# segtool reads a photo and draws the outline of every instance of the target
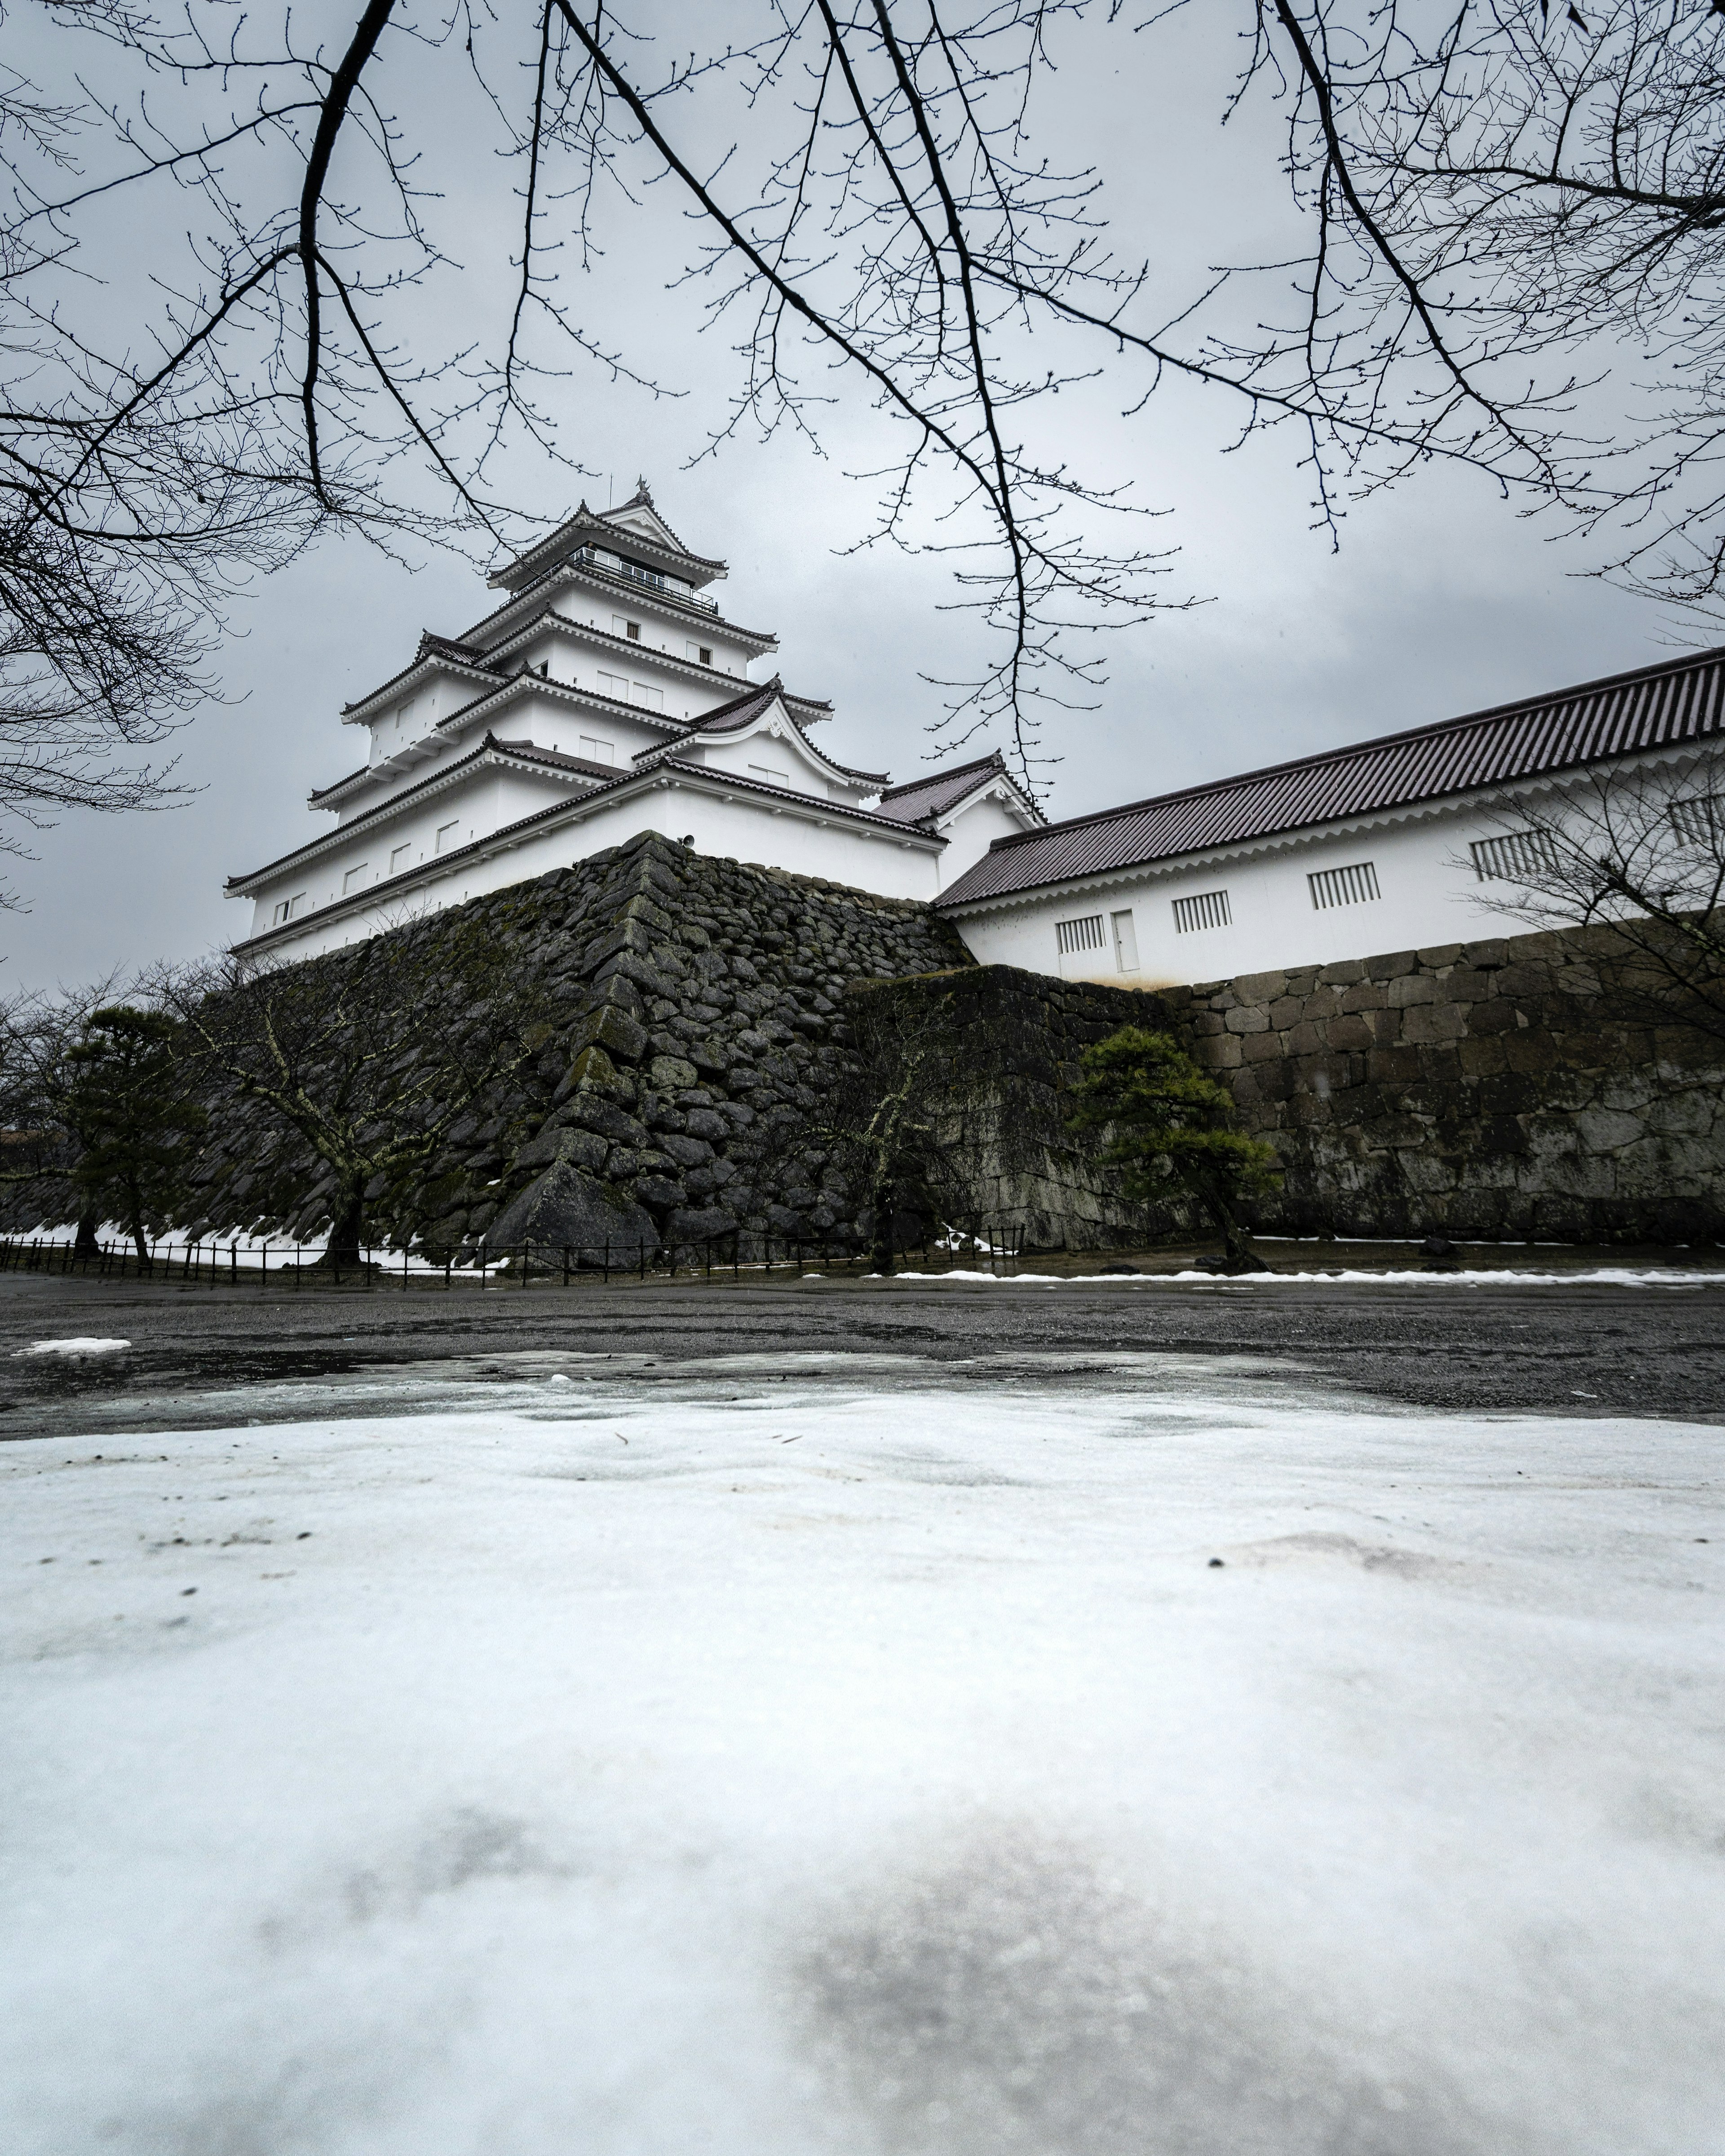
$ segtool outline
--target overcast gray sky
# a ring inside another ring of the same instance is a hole
[[[1111,636],[1100,709],[1051,726],[1045,745],[1061,758],[1047,805],[1061,817],[1646,662],[1671,641],[1668,617],[1578,575],[1592,557],[1548,522],[1521,519],[1486,481],[1434,470],[1351,510],[1339,552],[1313,531],[1296,442],[1271,436],[1225,454],[1238,417],[1215,395],[1173,390],[1124,422],[1132,383],[1122,377],[1069,401],[1058,447],[1092,475],[1171,513],[1157,539],[1180,547],[1165,587],[1209,602]],[[963,673],[974,643],[942,562],[880,551],[839,557],[867,527],[872,490],[846,473],[868,463],[876,444],[865,413],[841,404],[829,419],[824,459],[788,436],[688,466],[722,414],[728,361],[721,336],[697,340],[692,309],[665,296],[675,252],[690,243],[667,204],[653,199],[614,223],[612,256],[588,282],[594,321],[688,395],[657,403],[593,370],[577,375],[555,398],[564,448],[601,477],[583,484],[600,506],[613,474],[620,500],[644,473],[662,511],[692,548],[729,560],[724,611],[782,638],[777,665],[793,688],[835,701],[832,749],[846,761],[910,776],[931,752],[941,695],[918,677]],[[6,988],[49,986],[211,948],[243,932],[247,908],[223,902],[222,883],[322,831],[304,798],[360,760],[340,707],[404,665],[423,627],[455,634],[491,603],[470,563],[434,555],[411,570],[355,542],[331,543],[265,582],[236,608],[218,670],[230,702],[212,705],[178,737],[182,776],[201,789],[190,806],[149,816],[68,816],[14,874],[28,911],[0,919]],[[1207,261],[1250,257],[1286,236],[1270,133],[1214,129],[1229,54],[1189,26],[1141,67],[1145,48],[1116,39],[1071,48],[1050,100],[1050,124],[1101,161],[1123,252],[1155,257],[1172,290]],[[441,175],[467,267],[433,296],[426,333],[452,333],[497,279],[513,240],[477,153]],[[551,516],[571,507],[583,482],[516,464],[514,490]],[[110,304],[142,303],[116,276]]]

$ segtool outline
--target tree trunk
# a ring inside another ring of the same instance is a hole
[[[339,1186],[326,1252],[318,1263],[322,1266],[357,1268],[361,1261],[361,1236],[363,1218],[364,1183],[354,1182]]]
[[[1220,1183],[1209,1176],[1192,1175],[1188,1180],[1224,1239],[1224,1266],[1230,1274],[1269,1271],[1270,1268],[1251,1249],[1249,1236],[1235,1213],[1230,1196]]]
[[[86,1260],[99,1256],[98,1229],[100,1224],[100,1209],[90,1207],[80,1214],[74,1247],[74,1256]]]
[[[878,1274],[891,1276],[896,1270],[892,1232],[896,1196],[895,1185],[889,1178],[877,1178],[872,1195],[871,1204],[873,1224],[870,1260],[872,1269]]]

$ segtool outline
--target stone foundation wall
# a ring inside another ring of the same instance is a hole
[[[1612,939],[1598,931],[1497,939],[1147,993],[973,963],[952,927],[926,907],[706,855],[653,835],[462,908],[514,939],[543,992],[552,1035],[536,1067],[458,1125],[413,1187],[372,1188],[371,1238],[456,1253],[525,1241],[619,1246],[724,1236],[862,1240],[869,1224],[840,1168],[830,1135],[835,1084],[846,1067],[855,999],[887,979],[940,1007],[992,1075],[993,1095],[970,1136],[975,1213],[1009,1216],[1034,1245],[1088,1248],[1202,1230],[1186,1206],[1136,1207],[1064,1126],[1083,1048],[1127,1023],[1171,1029],[1231,1087],[1246,1127],[1275,1144],[1286,1181],[1250,1214],[1262,1231],[1680,1243],[1725,1239],[1725,1044],[1654,1023],[1614,970]],[[185,1225],[201,1232],[316,1234],[327,1224],[333,1180],[294,1132],[259,1105],[216,1098]],[[0,1224],[16,1231],[70,1218],[65,1183],[49,1176],[5,1194]],[[444,916],[395,934],[436,934]]]
[[[1065,1127],[1084,1048],[1128,1025],[1162,1028],[1170,1022],[1164,1004],[1154,994],[1100,983],[1072,983],[1004,965],[972,966],[963,972],[915,981],[860,986],[847,1000],[853,1007],[886,990],[927,1006],[931,1024],[949,1025],[970,1054],[985,1058],[991,1081],[988,1096],[957,1142],[966,1153],[961,1180],[969,1183],[977,1217],[1020,1232],[1027,1247],[1094,1249],[1139,1243],[1151,1232],[1174,1233],[1187,1224],[1178,1207],[1154,1213],[1123,1199],[1117,1172],[1100,1166],[1090,1138],[1076,1139]]]
[[[1174,1029],[1189,1030],[1198,1056],[1230,1086],[1247,1128],[1274,1143],[1286,1173],[1283,1191],[1258,1204],[1255,1218],[1264,1231],[1399,1236],[1441,1230],[1456,1237],[1684,1244],[1725,1239],[1725,1042],[1665,1024],[1623,973],[1619,947],[1608,931],[1585,929],[1450,945],[1161,992]]]
[[[818,1133],[835,1061],[844,1055],[843,998],[858,980],[969,965],[956,932],[925,906],[706,855],[649,834],[624,846],[393,932],[403,938],[444,933],[456,914],[492,925],[519,950],[526,978],[542,983],[552,1037],[536,1067],[452,1127],[441,1150],[410,1187],[370,1188],[368,1239],[379,1245],[407,1235],[439,1254],[533,1240],[632,1248],[641,1243],[729,1235],[823,1237],[855,1231],[849,1194],[829,1175],[829,1149]],[[262,1105],[228,1096],[210,1099],[210,1127],[182,1224],[196,1232],[317,1234],[328,1224],[334,1178],[295,1132]],[[64,1183],[50,1177],[6,1192],[0,1223],[18,1230],[71,1219],[76,1207]]]

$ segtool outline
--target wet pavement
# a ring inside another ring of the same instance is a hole
[[[1232,1358],[1265,1372],[1414,1407],[1449,1411],[1652,1415],[1725,1422],[1725,1270],[1700,1285],[1624,1284],[1584,1276],[1666,1265],[1671,1282],[1696,1277],[1691,1253],[1534,1252],[1496,1278],[1285,1279],[1248,1283],[1076,1276],[1047,1284],[809,1276],[803,1279],[451,1287],[431,1281],[331,1289],[117,1283],[24,1272],[0,1275],[0,1433],[7,1438],[170,1429],[470,1406],[565,1365],[591,1383],[669,1385],[793,1356],[805,1378],[828,1363],[853,1380],[866,1363],[871,1384],[1026,1381],[1083,1390],[1109,1383],[1118,1358]],[[30,1353],[34,1342],[81,1337],[126,1340],[125,1349],[85,1356]],[[1525,1277],[1533,1268],[1568,1276],[1554,1285]],[[1316,1245],[1280,1264],[1312,1267]]]

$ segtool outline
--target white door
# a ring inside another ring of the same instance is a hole
[[[1123,974],[1137,973],[1139,965],[1132,911],[1126,910],[1114,912],[1111,916],[1113,942],[1117,971]]]

